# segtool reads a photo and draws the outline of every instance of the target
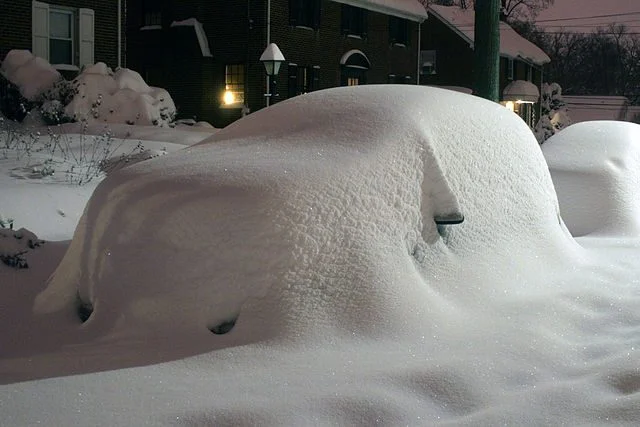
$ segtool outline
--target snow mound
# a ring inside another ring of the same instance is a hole
[[[62,78],[59,72],[52,67],[46,60],[35,56],[28,50],[10,50],[2,62],[0,69],[5,77],[19,88],[21,95],[28,100],[32,101],[49,89],[51,89],[56,82]]]
[[[72,83],[77,90],[77,94],[65,108],[65,114],[77,121],[86,121],[90,123],[122,123],[144,125],[166,125],[173,120],[176,110],[174,102],[166,90],[148,86],[137,72],[127,69],[119,69],[114,73],[103,63],[98,63],[86,68]]]
[[[562,216],[568,228],[574,236],[594,235],[615,236],[640,236],[640,125],[631,123],[615,121],[592,121],[574,124],[551,137],[542,147],[558,195]]]
[[[423,336],[436,322],[458,322],[453,305],[477,305],[477,293],[499,293],[523,286],[508,277],[525,277],[540,268],[536,263],[566,260],[574,242],[559,221],[558,206],[548,170],[533,135],[523,122],[501,106],[475,97],[436,88],[380,85],[326,90],[290,99],[240,120],[196,146],[118,171],[100,184],[88,204],[69,249],[46,290],[35,301],[39,313],[58,311],[73,313],[78,299],[96,307],[86,326],[95,331],[122,329],[123,333],[150,328],[170,335],[210,329],[218,335],[231,330],[229,341],[247,343],[265,339],[306,340],[313,336],[323,341],[339,335],[378,336]],[[490,282],[476,281],[488,252],[501,263],[489,266]],[[463,214],[466,220],[460,225],[437,225],[435,219],[455,218]],[[462,280],[476,282],[473,293],[454,285]],[[522,258],[536,260],[529,264],[517,261]]]

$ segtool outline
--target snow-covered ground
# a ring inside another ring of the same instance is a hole
[[[172,152],[115,170],[94,189],[13,177],[9,162],[2,163],[0,214],[20,192],[23,198],[12,213],[18,228],[31,212],[49,213],[27,227],[40,238],[59,240],[72,238],[68,227],[60,234],[55,200],[64,200],[64,212],[84,212],[71,242],[48,241],[25,254],[30,268],[18,270],[0,264],[0,323],[3,337],[0,356],[0,426],[44,425],[437,425],[635,425],[640,417],[640,241],[635,233],[572,236],[559,215],[561,210],[544,157],[532,133],[517,116],[500,106],[468,95],[435,88],[384,85],[331,89],[296,97],[250,115],[199,143],[182,148],[165,143],[153,147]],[[607,186],[612,201],[631,196],[623,173],[620,186]],[[165,128],[155,139],[176,142],[175,130]],[[601,124],[600,131],[622,136],[612,124]],[[439,221],[464,216],[462,224],[438,225]],[[550,151],[568,128],[546,142]],[[621,147],[640,143],[634,133]],[[615,210],[631,205],[610,203]]]

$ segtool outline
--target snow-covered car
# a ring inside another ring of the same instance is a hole
[[[549,171],[532,132],[518,116],[496,103],[444,89],[396,85],[328,89],[292,98],[245,117],[194,146],[124,168],[108,176],[94,191],[64,258],[20,324],[36,325],[1,358],[0,412],[8,425],[289,425],[535,425],[633,423],[638,420],[640,301],[637,297],[638,249],[580,247],[563,224]]]
[[[622,121],[590,121],[575,124],[563,130],[549,139],[541,148],[548,164],[558,197],[562,216],[568,228],[574,236],[596,235],[603,236],[640,236],[640,125]]]

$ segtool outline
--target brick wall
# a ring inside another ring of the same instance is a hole
[[[95,13],[95,38],[94,57],[96,62],[104,62],[111,67],[115,67],[117,63],[117,1],[91,0],[57,0],[46,3],[54,5],[77,8],[92,8]],[[0,11],[0,58],[3,58],[10,49],[31,49],[32,37],[32,4],[31,0],[1,0]],[[122,45],[125,46],[124,33]]]
[[[13,49],[31,49],[31,17],[32,13],[30,0],[0,0],[0,61],[5,57],[8,52]]]
[[[421,33],[422,39],[421,50],[436,50],[436,74],[421,76],[421,84],[430,85],[461,86],[461,87],[472,88],[473,84],[473,59],[474,53],[468,42],[463,39],[437,18],[432,17],[423,23]]]
[[[128,0],[127,22],[128,42],[128,63],[131,68],[139,70],[144,77],[146,69],[153,66],[163,70],[161,80],[149,83],[166,87],[176,102],[181,117],[193,117],[209,121],[216,126],[221,127],[240,117],[240,110],[221,108],[221,102],[224,91],[224,65],[240,63],[245,64],[246,78],[245,98],[251,111],[255,111],[265,106],[266,79],[263,65],[259,59],[266,45],[266,0],[237,1],[232,4],[226,0],[157,0],[162,12],[162,30],[140,31],[143,20],[143,0]],[[388,16],[368,11],[368,37],[362,40],[346,37],[341,33],[341,4],[327,0],[322,1],[321,29],[317,30],[294,28],[289,25],[289,0],[271,0],[271,41],[277,43],[288,61],[303,66],[320,66],[320,89],[340,85],[340,58],[351,49],[360,49],[371,60],[371,68],[367,74],[367,83],[387,83],[389,73],[411,76],[411,82],[415,83],[417,69],[418,23],[409,23],[411,37],[409,46],[405,48],[389,45]],[[195,46],[195,42],[176,38],[176,30],[169,28],[170,22],[195,17],[201,22],[208,37],[212,58],[204,59],[195,52],[190,52],[190,46]],[[286,63],[277,78],[280,100],[286,98],[288,78]]]

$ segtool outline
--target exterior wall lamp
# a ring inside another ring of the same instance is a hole
[[[267,93],[265,94],[266,100],[266,105],[269,106],[271,98],[274,104],[277,97],[276,78],[279,72],[281,64],[284,63],[285,59],[281,51],[275,43],[270,43],[261,55],[260,60],[264,65],[267,77]]]

